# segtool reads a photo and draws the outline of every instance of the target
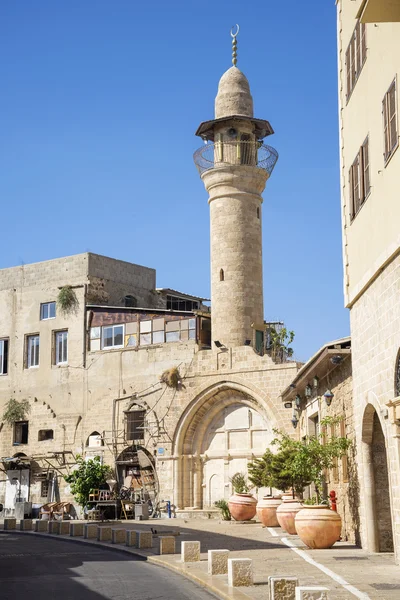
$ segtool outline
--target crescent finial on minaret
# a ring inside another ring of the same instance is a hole
[[[239,26],[240,25],[236,24],[236,31],[234,34],[234,30],[235,26],[232,27],[230,32],[232,37],[232,62],[233,66],[237,66],[237,42],[236,38],[239,32]]]

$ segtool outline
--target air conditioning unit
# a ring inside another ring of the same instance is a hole
[[[101,435],[93,435],[89,436],[89,447],[101,447],[102,445]]]

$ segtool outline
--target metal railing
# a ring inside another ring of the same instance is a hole
[[[205,171],[229,165],[244,165],[253,166],[267,171],[268,175],[271,175],[278,158],[278,152],[273,148],[256,141],[220,141],[212,143],[208,143],[204,146],[198,149],[194,154],[194,161],[201,176]]]

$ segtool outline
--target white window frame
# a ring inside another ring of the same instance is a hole
[[[9,342],[8,338],[3,338],[1,339],[0,340],[0,344],[2,347],[2,351],[0,354],[0,376],[9,374],[8,373],[8,364],[7,367],[7,372],[4,372],[4,356],[5,352],[4,351],[5,343],[7,343],[8,347],[8,353],[9,351]]]
[[[112,349],[123,348],[124,346],[125,332],[125,328],[124,324],[116,324],[112,325],[102,326],[101,346],[101,350],[108,350]],[[104,343],[104,333],[106,329],[110,329],[110,327],[113,331],[112,337],[113,343],[113,345],[109,346],[105,346]],[[114,342],[115,337],[114,330],[114,329],[118,327],[118,328],[122,327],[122,344],[115,345]]]
[[[40,308],[40,320],[48,320],[55,319],[56,315],[56,302],[54,301],[50,301],[52,302],[41,303]],[[54,305],[54,316],[44,316],[44,310],[46,306],[47,312],[48,315],[50,312],[50,305]]]
[[[39,367],[40,355],[40,338],[39,334],[33,334],[27,336],[26,351],[27,352],[26,359],[26,365],[28,369],[33,368],[37,368]],[[37,338],[38,340],[38,344],[34,346],[36,347],[35,356],[35,364],[31,364],[31,341]],[[36,365],[36,361],[37,359],[37,363]]]
[[[55,332],[55,365],[66,365],[68,362],[68,330],[61,330]],[[59,338],[62,337],[61,343],[62,347],[61,352],[61,360],[59,353]],[[66,357],[63,361],[64,348],[65,346],[65,351]]]

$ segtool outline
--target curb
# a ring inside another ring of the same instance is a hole
[[[126,547],[108,542],[103,542],[66,535],[52,534],[39,532],[11,530],[8,531],[0,530],[0,534],[7,534],[26,535],[70,542],[110,550],[139,558],[140,560],[147,561],[157,566],[165,568],[182,576],[192,581],[202,587],[221,600],[249,600],[250,596],[236,588],[229,587],[222,579],[223,576],[210,576],[206,573],[201,572],[195,573],[191,571],[197,563],[190,563],[186,566],[179,562],[175,557],[180,555],[164,555],[171,558],[168,559],[159,556],[151,555],[144,551],[130,547]],[[222,577],[217,580],[216,577]]]

